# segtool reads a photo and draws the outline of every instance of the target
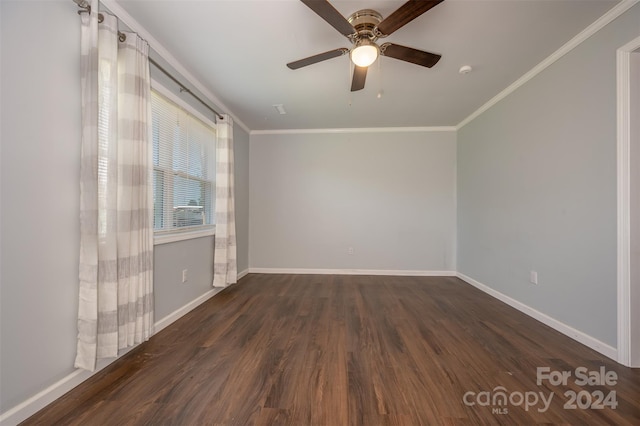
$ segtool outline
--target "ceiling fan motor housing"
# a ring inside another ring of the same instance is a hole
[[[357,31],[353,41],[355,43],[361,39],[366,38],[373,42],[377,40],[378,36],[374,32],[374,30],[383,19],[381,14],[374,10],[370,9],[364,9],[356,12],[349,16],[348,21],[354,28]]]

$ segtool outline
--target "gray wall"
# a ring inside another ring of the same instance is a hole
[[[455,132],[422,132],[318,134],[251,134],[251,190],[250,263],[252,268],[357,269],[438,271],[455,270]],[[354,247],[354,255],[348,255],[348,247]]]
[[[0,240],[1,248],[0,365],[0,410],[5,411],[70,373],[74,368],[78,283],[80,116],[79,61],[79,22],[72,2],[16,2],[3,0],[0,4],[1,34],[1,151],[1,203]]]
[[[75,5],[70,0],[30,2],[1,0],[0,5],[1,53],[1,142],[0,179],[1,200],[0,213],[0,412],[4,412],[71,373],[75,356],[78,283],[80,116],[79,49],[80,24]],[[207,237],[156,246],[155,259],[156,321],[211,289],[213,261],[213,237]],[[248,134],[236,125],[234,132],[237,139],[238,200],[239,267],[246,270],[248,258]],[[189,280],[182,284],[181,271],[189,268]]]
[[[154,267],[155,321],[160,320],[205,293],[212,289],[213,273],[213,259],[214,237],[211,236],[163,244],[155,245],[154,250]],[[187,281],[182,283],[182,273],[183,269],[187,269]]]
[[[640,34],[640,5],[634,7],[530,81],[458,131],[458,271],[515,299],[610,345],[616,344],[616,49]],[[539,285],[529,284],[529,270],[538,271]]]
[[[249,205],[250,163],[250,157],[249,153],[250,145],[250,138],[247,132],[235,124],[234,127],[234,155],[235,177],[236,226],[237,250],[237,268],[239,273],[246,271],[249,267]]]

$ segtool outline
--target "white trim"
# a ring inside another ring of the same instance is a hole
[[[121,350],[117,358],[98,360],[95,371],[91,372],[86,370],[77,369],[60,380],[10,409],[0,415],[0,425],[4,426],[15,425],[23,421],[51,403],[102,370],[136,347],[133,347]]]
[[[371,275],[394,276],[456,276],[456,271],[437,271],[415,270],[381,270],[359,269],[316,269],[294,268],[249,268],[249,273],[264,274],[311,274],[334,275]]]
[[[238,280],[250,273],[281,274],[310,274],[357,275],[414,276],[456,276],[471,285],[543,323],[610,358],[616,360],[618,356],[616,349],[596,339],[491,288],[463,274],[452,271],[389,270],[324,269],[261,268],[248,268],[238,274]],[[135,347],[121,351],[118,358],[100,360],[94,372],[77,369],[62,379],[0,415],[0,425],[5,426],[18,424],[117,360]],[[165,328],[221,291],[222,289],[214,288],[178,309],[155,323],[155,335]]]
[[[458,127],[452,126],[438,126],[434,127],[385,127],[363,128],[338,128],[316,129],[287,129],[265,130],[254,130],[250,132],[250,135],[261,135],[284,134],[339,134],[362,133],[375,133],[406,132],[441,132],[456,131]]]
[[[190,83],[201,93],[213,103],[232,117],[234,121],[248,133],[250,133],[250,129],[216,96],[201,83],[148,31],[119,5],[116,0],[101,0],[101,3],[111,11],[115,15],[128,27],[133,31],[137,33],[148,42],[149,46],[173,68]]]
[[[618,362],[626,366],[631,366],[631,319],[630,242],[630,221],[631,211],[630,175],[631,115],[630,92],[630,56],[633,51],[640,47],[640,36],[617,50],[617,176],[617,310],[618,314],[617,321],[618,330],[617,339]]]
[[[120,351],[118,357],[107,359],[99,359],[95,371],[91,372],[86,370],[76,369],[74,371],[55,383],[5,412],[0,415],[0,426],[16,425],[34,414],[72,389],[79,385],[111,364],[138,346],[138,345]],[[154,335],[214,296],[222,290],[221,288],[214,288],[176,310],[155,323],[155,331]]]
[[[630,77],[630,52],[619,49],[617,54],[617,203],[617,330],[618,362],[624,365],[628,365],[630,361],[630,343],[629,339],[630,327],[630,214],[630,97],[629,89]]]
[[[249,274],[249,270],[248,268],[242,271],[237,274],[237,280],[239,280],[243,278],[244,277]]]
[[[197,110],[194,106],[191,105],[183,99],[176,95],[176,94],[161,83],[156,80],[152,78],[151,81],[151,88],[174,103],[179,107],[185,110],[190,114],[196,117],[204,123],[215,131],[216,129],[216,123]]]
[[[211,298],[216,294],[223,290],[222,288],[213,288],[202,295],[174,311],[160,320],[155,323],[155,331],[154,335],[156,334],[188,313]]]
[[[589,335],[574,328],[531,307],[483,284],[461,273],[457,273],[457,277],[491,296],[505,303],[527,315],[541,322],[567,336],[613,360],[617,360],[617,349]]]
[[[568,53],[612,21],[628,10],[640,0],[623,0],[565,44],[513,83],[499,93],[459,123],[456,127],[457,131],[473,120],[533,78],[545,69]]]
[[[158,245],[170,243],[192,239],[196,238],[200,238],[215,235],[215,226],[213,225],[205,229],[201,229],[190,231],[181,231],[159,232],[154,235],[154,245]]]

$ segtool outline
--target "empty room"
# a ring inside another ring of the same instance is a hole
[[[640,424],[640,2],[629,0],[0,0],[0,425],[267,425]]]

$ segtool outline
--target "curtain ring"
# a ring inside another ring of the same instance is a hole
[[[91,13],[91,6],[87,5],[88,6],[83,6],[77,5],[82,9],[77,11],[78,15],[80,15],[84,13]]]
[[[78,15],[85,13],[91,14],[91,7],[89,6],[85,6],[87,7],[77,11]],[[99,13],[98,16],[98,23],[102,23],[104,21],[104,17],[102,13]]]

